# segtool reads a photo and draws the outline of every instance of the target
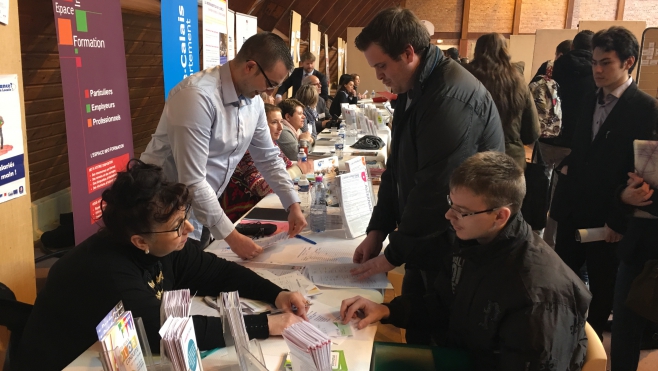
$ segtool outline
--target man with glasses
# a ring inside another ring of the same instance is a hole
[[[191,239],[198,241],[199,248],[206,248],[211,234],[218,239],[224,239],[235,253],[244,259],[252,259],[263,250],[249,238],[236,231],[232,223],[220,206],[218,199],[226,187],[235,169],[248,149],[256,166],[267,182],[280,198],[284,207],[289,211],[289,235],[294,236],[304,228],[306,222],[299,205],[299,200],[284,166],[279,157],[279,149],[272,142],[260,93],[265,92],[272,93],[288,76],[294,66],[288,46],[279,36],[271,33],[260,33],[249,38],[233,60],[226,64],[202,71],[185,79],[171,90],[158,126],[141,159],[146,162],[161,166],[170,181],[184,183],[193,195],[190,220],[195,229],[190,235]]]
[[[357,326],[361,328],[379,320],[406,329],[430,328],[436,345],[467,350],[477,370],[580,370],[586,354],[587,339],[584,326],[591,295],[578,277],[543,240],[534,233],[519,213],[525,194],[525,173],[509,155],[497,152],[483,152],[472,156],[455,169],[451,176],[447,200],[450,207],[445,214],[458,238],[453,247],[453,252],[442,259],[442,269],[434,282],[435,293],[430,295],[404,294],[387,304],[377,304],[361,297],[355,297],[343,301],[340,311],[344,322],[348,322],[361,310],[363,315]]]
[[[448,180],[452,171],[468,157],[480,151],[504,151],[504,141],[501,121],[494,102],[484,86],[458,63],[444,55],[436,45],[432,45],[427,29],[409,9],[391,8],[382,11],[365,27],[355,40],[356,47],[364,53],[366,59],[378,78],[398,95],[392,126],[391,152],[379,186],[378,200],[369,223],[367,236],[355,251],[353,261],[362,265],[352,271],[362,279],[406,264],[402,292],[423,294],[431,290],[432,277],[436,275],[439,260],[454,236],[448,229],[449,224],[442,216],[449,209],[444,195],[448,192]],[[429,334],[407,331],[406,338],[408,343],[429,343]],[[382,255],[383,242],[388,237],[389,244]]]
[[[326,102],[322,96],[318,96],[318,102],[314,110],[317,115],[316,118],[316,130],[319,134],[323,129],[326,123],[330,120],[331,116],[328,108]],[[322,86],[320,79],[316,75],[311,75],[306,77],[302,81],[302,86],[306,85],[310,85],[314,86],[317,90],[320,95]]]

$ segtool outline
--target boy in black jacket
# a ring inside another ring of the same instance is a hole
[[[450,193],[447,198],[450,208],[445,215],[454,229],[458,238],[453,255],[446,258],[434,284],[436,293],[431,295],[401,295],[388,304],[377,304],[360,297],[344,300],[341,306],[341,315],[346,323],[355,315],[357,310],[363,310],[365,317],[358,324],[359,329],[379,320],[405,328],[431,328],[434,340],[438,345],[467,349],[479,370],[580,370],[586,353],[585,318],[591,296],[582,282],[538,236],[534,234],[519,212],[525,193],[525,180],[523,171],[512,158],[502,153],[484,152],[472,156],[455,170],[450,181]]]

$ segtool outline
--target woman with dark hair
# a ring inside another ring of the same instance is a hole
[[[534,143],[540,135],[540,127],[537,112],[532,95],[526,85],[523,77],[517,68],[512,65],[511,58],[506,46],[506,41],[500,34],[490,33],[482,36],[477,40],[474,53],[474,59],[466,67],[474,76],[480,80],[492,96],[500,116],[505,139],[505,152],[516,160],[518,164],[524,168],[526,163],[524,145]]]
[[[340,77],[339,84],[340,86],[331,105],[330,110],[332,117],[336,117],[341,115],[341,103],[357,104],[358,100],[356,96],[356,92],[354,89],[354,80],[352,76],[348,74],[345,74]]]
[[[304,126],[305,122],[304,106],[298,99],[290,98],[279,103],[278,106],[281,110],[282,116],[283,129],[277,142],[280,148],[288,158],[295,161],[298,160],[299,145],[299,141],[304,140],[309,141],[311,137],[310,132],[300,133],[301,128]]]
[[[12,361],[12,370],[61,370],[97,341],[96,326],[119,301],[136,317],[142,318],[151,349],[159,353],[159,340],[161,296],[164,291],[187,289],[196,296],[216,296],[221,292],[239,291],[241,296],[271,303],[289,313],[293,304],[298,308],[297,315],[305,318],[305,300],[301,294],[288,292],[246,268],[202,251],[188,243],[188,234],[194,230],[188,219],[190,211],[190,193],[184,184],[167,182],[160,167],[132,159],[125,172],[119,172],[113,185],[102,193],[102,220],[105,227],[69,252],[52,267],[46,284],[39,294],[25,328],[15,357]],[[250,338],[266,338],[270,335],[279,335],[285,327],[300,320],[292,312],[281,316],[245,315],[245,325]],[[204,350],[225,346],[221,317],[192,316],[199,349]]]

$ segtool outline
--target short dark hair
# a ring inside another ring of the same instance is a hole
[[[571,48],[572,42],[571,40],[563,40],[556,48],[556,54],[558,54],[558,53],[563,55],[569,52]]]
[[[459,62],[460,58],[459,52],[457,48],[453,47],[452,47],[446,50],[446,52],[447,56],[454,60]]]
[[[264,70],[270,69],[279,61],[283,62],[289,72],[294,69],[294,65],[289,46],[280,36],[270,32],[263,32],[252,36],[246,40],[237,54],[235,59],[241,62],[245,62],[249,60],[253,60],[259,63]]]
[[[116,173],[117,177],[112,185],[102,193],[102,219],[106,230],[121,241],[128,242],[133,235],[152,231],[155,225],[168,222],[173,214],[180,210],[184,210],[191,201],[191,196],[188,189],[184,184],[167,181],[161,167],[143,162],[133,158],[128,164],[126,171]]]
[[[573,39],[572,46],[573,50],[585,50],[592,51],[592,39],[594,35],[594,32],[590,30],[583,30],[578,33]]]
[[[427,48],[430,44],[430,36],[427,29],[414,13],[407,9],[399,8],[388,8],[379,12],[361,32],[355,39],[355,45],[360,51],[364,51],[369,48],[372,43],[374,43],[381,47],[383,51],[393,59],[398,60],[408,45],[411,45],[416,53],[420,53],[422,49]]]
[[[286,114],[291,116],[294,114],[296,107],[300,107],[305,108],[304,104],[299,101],[299,100],[293,98],[289,98],[282,101],[278,104],[278,106],[281,110],[283,118],[285,119]]]
[[[495,208],[513,204],[509,207],[513,214],[517,213],[521,208],[526,191],[524,171],[513,158],[501,152],[488,151],[478,153],[467,159],[453,171],[450,181],[450,189],[466,188],[479,196],[483,197],[488,208]]]
[[[630,57],[634,57],[635,61],[629,70],[629,74],[632,72],[639,59],[639,45],[635,36],[626,28],[617,26],[613,26],[606,30],[601,30],[594,35],[592,39],[592,49],[599,48],[606,52],[615,51],[622,63],[629,59]]]
[[[316,60],[316,56],[312,53],[309,51],[305,51],[307,52],[302,53],[300,57],[301,61],[303,62],[308,61],[315,62]]]
[[[349,82],[354,81],[354,77],[352,75],[348,74],[342,74],[339,80],[339,89],[345,85],[347,85]]]

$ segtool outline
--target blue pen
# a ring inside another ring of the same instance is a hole
[[[297,238],[303,240],[312,244],[314,245],[318,244],[316,242],[310,239],[305,237],[298,234],[298,235],[294,236]]]

